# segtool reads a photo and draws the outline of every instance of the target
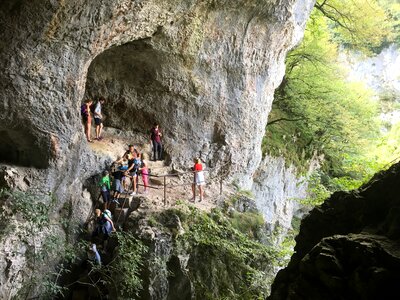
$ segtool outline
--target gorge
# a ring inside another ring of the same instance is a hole
[[[276,253],[249,242],[227,220],[238,212],[249,212],[254,219],[260,211],[268,224],[264,233],[271,234],[277,228],[289,229],[293,213],[298,209],[294,202],[284,202],[287,198],[306,197],[306,187],[297,177],[297,170],[286,165],[283,157],[262,156],[261,146],[275,91],[284,77],[286,53],[301,41],[306,22],[315,3],[311,0],[155,0],[47,1],[5,0],[0,3],[1,40],[0,45],[0,162],[0,187],[18,194],[3,193],[0,200],[2,220],[0,230],[0,299],[41,298],[40,277],[53,272],[61,262],[59,257],[44,253],[41,263],[32,258],[32,250],[48,251],[49,237],[58,236],[65,247],[78,248],[78,234],[73,228],[82,226],[90,215],[96,190],[95,178],[117,158],[97,151],[85,141],[79,113],[80,104],[87,98],[106,97],[105,124],[111,132],[122,132],[135,137],[135,143],[144,144],[152,123],[157,121],[164,130],[165,162],[172,171],[188,170],[194,157],[200,156],[209,171],[221,180],[226,197],[219,201],[217,193],[208,195],[214,202],[225,202],[223,213],[206,208],[207,215],[192,208],[179,208],[178,199],[170,200],[168,209],[152,214],[152,203],[146,203],[146,198],[138,197],[138,209],[131,214],[123,226],[148,248],[141,293],[134,291],[124,298],[157,299],[252,299],[257,292],[265,298],[270,292],[264,281],[271,280],[278,268],[269,261],[279,260]],[[343,247],[367,239],[372,245],[375,235],[382,234],[396,241],[396,194],[382,195],[386,182],[393,192],[398,181],[398,166],[393,166],[387,174],[375,177],[373,182],[353,198],[345,194],[335,195],[321,209],[317,208],[303,221],[296,251],[286,271],[281,271],[272,290],[271,299],[317,299],[339,286],[344,294],[349,289],[322,268],[323,292],[305,295],[296,289],[305,277],[302,266],[319,262],[302,261],[310,250],[314,258],[336,243]],[[349,229],[335,229],[332,221],[360,198],[368,199],[360,205],[364,210],[355,214],[361,221],[354,225],[351,216],[346,216],[342,226],[356,226]],[[387,199],[374,223],[378,229],[370,230],[368,222],[361,222],[376,209],[377,194]],[[390,279],[390,285],[397,277],[386,271],[387,265],[378,261],[376,277]],[[21,214],[39,208],[47,218],[36,220],[34,214]],[[221,246],[219,239],[203,241],[214,234],[217,238],[232,240]],[[18,204],[24,193],[38,195]],[[67,297],[80,300],[79,293],[64,292]],[[313,226],[321,227],[311,242]],[[365,288],[361,279],[356,281],[360,290]],[[244,230],[257,237],[251,226]],[[354,199],[344,204],[341,197]],[[392,253],[382,253],[383,261]],[[247,194],[248,189],[254,194],[255,200]],[[108,296],[117,298],[118,290]],[[243,250],[243,242],[251,251]],[[238,207],[244,201],[246,208]]]

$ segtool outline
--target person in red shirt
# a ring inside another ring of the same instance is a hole
[[[162,147],[161,138],[162,134],[159,127],[158,123],[154,123],[153,129],[152,127],[150,131],[151,133],[151,141],[153,149],[153,159],[154,161],[158,160],[162,160]]]
[[[199,189],[200,200],[199,201],[200,203],[203,199],[204,195],[204,190],[203,185],[205,185],[205,181],[204,177],[203,166],[200,159],[195,157],[194,161],[195,165],[193,166],[194,176],[194,181],[192,185],[193,199],[193,203],[195,200],[195,189],[197,185]]]

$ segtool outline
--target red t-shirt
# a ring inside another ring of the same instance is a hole
[[[203,167],[201,163],[196,163],[194,166],[194,170],[197,171],[202,171],[203,169]]]

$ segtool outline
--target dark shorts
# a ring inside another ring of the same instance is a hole
[[[104,203],[110,202],[111,200],[110,193],[107,189],[107,191],[101,191],[102,196]]]
[[[123,192],[122,183],[121,185],[121,180],[117,179],[115,179],[114,184],[114,191],[119,192],[117,193],[121,193]]]
[[[100,118],[94,118],[95,124],[96,125],[100,125],[102,123],[102,119]]]

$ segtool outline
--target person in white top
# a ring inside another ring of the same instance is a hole
[[[94,117],[96,128],[96,140],[100,140],[102,139],[101,135],[103,127],[103,123],[102,118],[103,120],[102,111],[102,106],[105,102],[105,99],[102,97],[101,96],[95,105],[94,113]]]

